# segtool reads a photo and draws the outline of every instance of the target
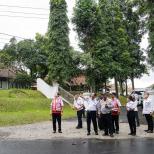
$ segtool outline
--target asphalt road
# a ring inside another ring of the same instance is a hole
[[[81,139],[76,140],[70,139],[72,140],[40,140],[26,141],[22,141],[8,140],[0,141],[0,154],[152,154],[154,150],[154,139],[140,139],[120,140],[100,140],[90,139],[92,140],[85,139],[87,140]]]

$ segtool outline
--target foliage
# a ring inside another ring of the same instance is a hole
[[[19,86],[21,88],[30,88],[31,85],[33,80],[32,80],[31,76],[27,75],[27,73],[19,73],[17,74],[15,79],[13,79],[13,83],[18,87]]]
[[[79,39],[79,46],[83,49],[84,53],[81,57],[81,63],[84,62],[85,71],[90,85],[95,87],[95,85],[101,85],[98,81],[105,82],[109,78],[115,78],[116,87],[118,80],[122,88],[124,82],[129,78],[138,78],[142,76],[142,74],[146,72],[146,68],[144,63],[144,59],[143,52],[140,48],[140,44],[141,40],[143,34],[141,30],[142,26],[138,13],[138,9],[133,9],[136,5],[136,1],[114,0],[109,1],[107,0],[99,0],[98,3],[94,0],[77,0],[76,5],[74,9],[74,16],[72,20],[75,26],[75,29],[78,35]],[[116,89],[118,90],[118,86]]]
[[[48,51],[49,59],[48,57],[49,73],[49,78],[51,82],[54,81],[61,83],[66,80],[69,79],[70,75],[71,63],[70,51],[69,40],[69,32],[68,23],[69,21],[67,15],[67,5],[65,1],[66,0],[50,0],[50,14],[48,28],[48,39],[49,43],[48,47]]]

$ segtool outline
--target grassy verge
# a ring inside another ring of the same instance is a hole
[[[128,99],[124,96],[120,96],[119,99],[121,103],[122,106],[126,106],[127,100]]]
[[[10,90],[0,90],[0,126],[7,126],[14,125],[27,124],[44,121],[48,121],[50,118],[49,112],[50,106],[50,100],[45,98],[42,94],[36,91],[28,90],[20,90],[12,89]],[[67,119],[70,118],[75,117],[75,112],[66,104],[65,104],[63,116],[63,119]]]

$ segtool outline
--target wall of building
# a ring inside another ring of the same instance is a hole
[[[8,81],[0,80],[0,89],[8,89]]]

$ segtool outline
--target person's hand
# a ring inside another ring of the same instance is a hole
[[[108,108],[108,106],[109,105],[105,104],[105,108]]]
[[[153,112],[150,112],[150,116],[154,115],[153,114]]]

